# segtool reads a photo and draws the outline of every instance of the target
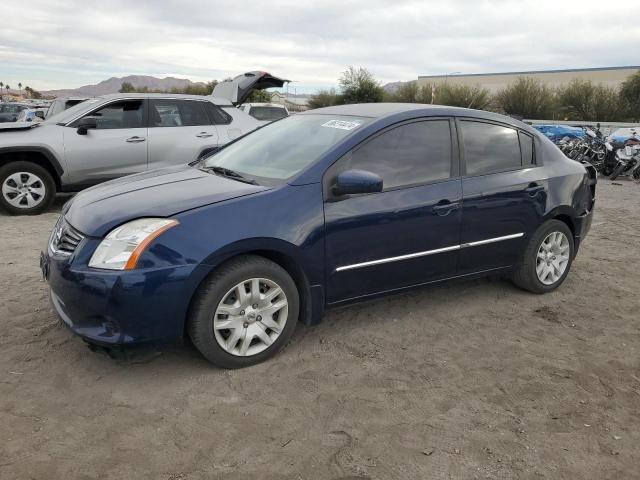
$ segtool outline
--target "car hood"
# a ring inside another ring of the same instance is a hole
[[[75,196],[65,208],[64,214],[68,222],[79,231],[89,236],[102,237],[115,227],[130,220],[143,217],[169,217],[184,211],[252,194],[269,189],[268,187],[253,185],[211,174],[189,166],[180,166],[146,172],[107,182],[84,191]]]
[[[37,123],[31,122],[6,122],[4,123],[0,123],[0,131],[6,131],[27,130],[33,128],[38,125]]]
[[[237,76],[231,80],[221,82],[216,85],[211,95],[214,97],[223,98],[231,101],[233,105],[238,105],[244,103],[253,90],[261,90],[269,88],[281,88],[286,83],[291,81],[276,77],[266,72],[260,71],[251,71]]]

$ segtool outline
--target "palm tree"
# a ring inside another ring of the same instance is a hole
[[[20,95],[22,96],[22,85],[20,81],[18,84],[18,86]]]
[[[7,92],[7,95],[9,95],[9,92],[11,87],[7,84],[6,86],[5,84],[5,88]]]
[[[2,90],[4,86],[4,83],[0,81],[0,100],[2,100]]]

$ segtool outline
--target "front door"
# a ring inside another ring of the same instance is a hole
[[[394,126],[373,137],[342,158],[328,170],[324,180],[327,283],[327,302],[332,303],[437,280],[455,275],[458,252],[462,191],[458,172],[457,151],[452,140],[450,120],[445,119],[415,121]],[[340,172],[351,169],[366,170],[377,174],[383,179],[384,189],[381,193],[335,197],[331,192],[332,183]]]
[[[114,178],[143,171],[147,168],[147,131],[143,99],[132,99],[112,102],[85,115],[97,117],[96,128],[87,131],[86,135],[77,134],[77,120],[64,129],[64,149],[72,184],[88,185],[102,182]]]
[[[548,181],[542,168],[536,164],[533,136],[504,125],[462,119],[458,123],[464,160],[463,165],[466,173],[462,181],[463,199],[460,260],[459,267],[460,273],[471,273],[511,266],[517,262],[530,236],[541,223],[544,215],[548,189]]]

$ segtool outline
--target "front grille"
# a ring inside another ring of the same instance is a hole
[[[73,254],[80,243],[84,238],[84,236],[74,228],[61,216],[55,226],[50,239],[49,245],[53,253],[65,256],[69,256]]]

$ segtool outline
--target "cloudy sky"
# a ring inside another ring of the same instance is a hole
[[[617,2],[615,6],[592,0],[440,0],[318,0],[314,1],[246,0],[127,0],[31,0],[3,4],[0,34],[0,81],[16,86],[18,82],[40,90],[81,86],[115,76],[142,74],[183,77],[198,81],[221,79],[258,68],[294,80],[298,93],[333,86],[346,65],[367,67],[382,82],[413,79],[422,74],[470,73],[631,65],[640,65],[640,1]]]

